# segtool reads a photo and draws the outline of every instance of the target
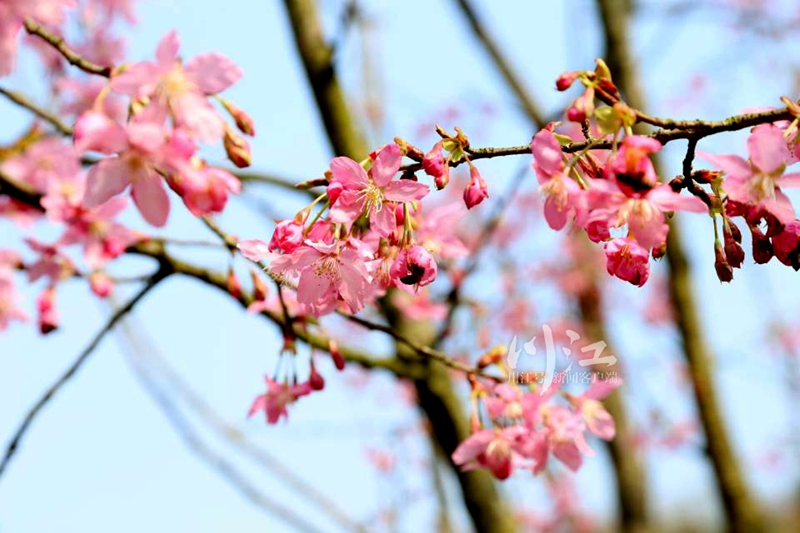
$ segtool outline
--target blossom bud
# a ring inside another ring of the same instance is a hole
[[[724,247],[724,252],[728,262],[733,268],[740,268],[744,260],[744,251],[740,243],[741,241],[741,233],[735,224],[726,220],[723,225]]]
[[[556,81],[556,87],[558,91],[565,91],[570,88],[577,78],[581,75],[581,71],[571,71],[560,74]]]
[[[227,99],[220,99],[224,107],[234,120],[238,129],[243,133],[251,137],[255,135],[255,127],[252,117]]]
[[[758,264],[765,264],[769,262],[774,255],[773,245],[769,238],[756,226],[750,226],[752,237],[752,252],[754,261]]]
[[[240,282],[233,269],[234,268],[229,268],[228,272],[227,281],[227,289],[231,296],[236,299],[240,299],[242,295],[242,290]]]
[[[254,294],[253,296],[255,301],[262,301],[266,300],[269,291],[268,288],[259,274],[254,268],[251,268],[251,278],[254,288]]]
[[[730,264],[727,262],[725,254],[721,244],[717,241],[715,244],[715,269],[718,277],[721,282],[730,282],[733,278],[733,270]]]
[[[800,221],[796,220],[785,225],[783,231],[774,236],[772,240],[773,248],[775,255],[781,263],[790,266],[796,270],[800,270]]]
[[[312,360],[310,371],[309,380],[308,382],[312,390],[318,391],[323,390],[325,385],[325,381],[322,375],[318,373]]]
[[[223,143],[227,156],[232,163],[239,168],[244,168],[250,166],[251,162],[251,152],[249,143],[240,135],[235,132],[230,128],[226,128]]]
[[[114,284],[110,277],[105,272],[97,271],[90,274],[89,279],[90,287],[93,293],[100,298],[107,298],[113,289]]]
[[[59,321],[59,316],[55,306],[55,288],[51,286],[46,288],[43,292],[39,294],[36,301],[39,318],[38,322],[41,334],[45,335],[57,329]]]
[[[463,194],[464,201],[468,209],[470,209],[481,203],[484,199],[488,197],[488,187],[475,166],[470,163],[470,182]]]
[[[338,348],[338,343],[333,339],[329,339],[329,351],[335,366],[339,372],[345,368],[345,360]]]

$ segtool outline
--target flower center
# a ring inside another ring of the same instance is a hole
[[[373,182],[371,180],[363,191],[367,212],[368,214],[381,211],[384,199],[383,191]]]
[[[325,277],[332,281],[340,279],[340,263],[338,259],[332,256],[326,256],[317,262],[315,273],[318,277]]]

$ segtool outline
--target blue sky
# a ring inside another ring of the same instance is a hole
[[[109,336],[78,375],[36,421],[0,486],[0,532],[185,530],[290,531],[283,524],[251,505],[187,450],[164,417],[133,376],[117,340]],[[262,386],[262,375],[273,371],[281,341],[275,327],[246,314],[222,296],[191,281],[173,278],[153,292],[135,311],[136,319],[164,356],[218,411],[362,521],[392,502],[429,487],[427,471],[416,459],[430,454],[423,439],[396,439],[396,432],[414,426],[418,415],[396,398],[394,382],[381,375],[363,389],[352,387],[353,377],[333,375],[329,364],[322,364],[329,388],[295,406],[290,423],[267,427],[259,420],[245,421],[246,410]],[[159,38],[174,27],[180,32],[183,57],[217,49],[244,67],[245,78],[225,95],[252,113],[259,132],[253,144],[254,168],[298,179],[315,178],[326,168],[331,155],[287,27],[282,2],[166,0],[140,3],[140,24],[131,31],[129,58],[150,58]],[[465,106],[462,124],[476,147],[525,143],[531,132],[483,54],[469,36],[451,0],[363,1],[374,29],[371,52],[387,114],[385,128],[371,140],[377,146],[397,135],[419,143],[418,125],[456,102]],[[765,341],[765,327],[772,310],[790,320],[796,315],[797,274],[783,265],[747,266],[731,285],[720,285],[714,274],[709,219],[684,217],[691,245],[704,320],[717,357],[715,376],[720,384],[729,425],[762,499],[784,498],[798,481],[798,467],[790,461],[779,472],[757,467],[761,454],[787,437],[789,397],[783,382],[783,360]],[[634,34],[653,113],[677,117],[722,117],[750,106],[775,105],[791,86],[791,73],[777,46],[761,46],[756,57],[751,43],[710,14],[700,13],[689,23],[665,26],[664,15],[645,15]],[[480,2],[482,13],[535,95],[552,111],[566,102],[552,87],[561,71],[590,67],[600,50],[592,1],[566,0],[562,2]],[[107,318],[107,309],[79,283],[66,283],[58,293],[63,327],[55,334],[42,340],[32,325],[16,326],[0,336],[0,438],[4,443],[30,405],[87,343]],[[639,381],[631,393],[639,416],[645,416],[649,399],[655,397],[677,420],[693,412],[686,390],[669,377],[678,342],[673,332],[643,332],[620,311],[614,315],[613,340]],[[650,455],[654,505],[662,516],[699,500],[713,502],[709,472],[699,449]],[[334,527],[276,479],[264,474],[213,439],[211,444],[235,462],[271,497],[293,507],[327,531]],[[607,513],[612,491],[603,455],[586,466],[577,479],[586,507]],[[361,40],[352,36],[343,42],[337,57],[345,84],[354,101],[364,93]],[[220,221],[224,227],[245,238],[267,238],[272,228],[241,201],[234,201]],[[367,447],[396,450],[407,465],[401,479],[382,479],[362,458]],[[208,239],[212,236],[173,199],[173,212],[166,235]],[[406,531],[429,525],[435,509],[431,501],[410,501],[401,526]],[[502,487],[513,501],[531,503],[542,493],[538,484],[518,478]],[[27,124],[24,113],[0,101],[4,142]],[[36,68],[25,60],[16,74],[2,83],[36,95]],[[257,192],[285,216],[301,206],[301,198],[266,189]],[[500,187],[521,161],[487,161],[480,169]],[[730,135],[700,144],[702,149],[744,153],[744,136]],[[222,270],[228,264],[223,252],[177,250],[188,258]],[[328,29],[335,28],[342,1],[322,0]],[[20,233],[0,221],[0,247],[17,246]],[[707,88],[698,94],[689,81],[698,72],[709,73]],[[150,267],[145,261],[129,261],[117,271],[136,274]],[[682,145],[666,150],[671,170],[677,171]],[[637,290],[620,283],[611,290],[622,302]],[[378,352],[390,349],[382,338],[370,336],[363,342]],[[486,101],[498,112],[488,124],[479,117]],[[713,504],[695,510],[698,515],[717,516]],[[135,213],[127,213],[132,224],[141,225]],[[208,158],[221,160],[223,154],[211,151]],[[743,62],[737,69],[726,68],[735,60]],[[38,288],[25,291],[31,302]]]

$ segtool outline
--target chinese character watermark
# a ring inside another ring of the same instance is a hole
[[[517,372],[517,364],[522,351],[531,356],[536,355],[535,335],[519,349],[516,335],[511,341],[506,354],[506,363],[509,370],[509,381],[519,383],[542,383],[540,394],[544,394],[553,384],[580,383],[591,383],[593,373],[600,379],[616,378],[616,372],[600,372],[597,366],[602,364],[607,368],[616,364],[617,358],[613,355],[602,355],[607,346],[605,341],[600,341],[583,346],[579,350],[583,356],[575,354],[580,368],[593,367],[590,371],[578,373],[574,372],[570,373],[573,365],[572,360],[563,372],[556,373],[556,359],[557,351],[552,328],[546,324],[542,326],[545,347],[545,372]],[[581,338],[580,334],[572,330],[565,330],[565,334],[571,346]],[[560,346],[560,351],[566,359],[570,359],[573,354],[572,349],[567,346]]]

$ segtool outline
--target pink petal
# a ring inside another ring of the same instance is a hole
[[[131,181],[130,171],[129,166],[118,158],[112,158],[101,161],[92,167],[88,172],[86,190],[84,194],[83,203],[86,207],[93,208],[102,204],[114,196],[124,191]]]
[[[81,152],[90,150],[108,154],[122,152],[127,147],[127,135],[124,128],[105,114],[92,111],[88,111],[80,116],[74,127],[74,143],[77,150]]]
[[[176,30],[173,29],[164,36],[159,43],[156,52],[156,59],[160,67],[171,66],[176,60],[180,46],[180,42]]]
[[[577,471],[583,463],[583,457],[577,446],[574,443],[568,442],[566,443],[558,443],[553,446],[553,455],[557,458],[573,471]]]
[[[242,77],[243,73],[242,69],[231,60],[225,56],[217,53],[209,53],[196,56],[185,66],[185,71],[195,82],[200,91],[207,95],[216,94],[226,89],[235,83]]]
[[[789,188],[800,187],[800,173],[789,173],[781,176],[778,180],[778,185],[783,188]]]
[[[368,182],[368,177],[366,171],[358,163],[347,157],[336,157],[331,162],[330,167],[334,180],[340,182],[345,188],[362,190]]]
[[[396,229],[396,219],[393,205],[384,203],[379,211],[370,213],[370,228],[382,237],[387,237]]]
[[[451,458],[456,465],[462,465],[474,459],[479,455],[484,452],[489,443],[496,437],[492,430],[482,430],[473,434],[461,443],[453,453]]]
[[[134,97],[149,95],[155,90],[159,75],[157,68],[151,63],[142,62],[133,65],[123,72],[114,76],[110,83],[113,90],[119,93]]]
[[[308,268],[302,272],[298,284],[297,295],[297,299],[299,303],[313,306],[320,302],[326,294],[332,291],[331,283],[329,278],[323,275],[317,276],[314,268]]]
[[[747,144],[751,161],[755,167],[765,173],[772,173],[784,164],[790,155],[782,130],[771,124],[765,124],[755,128],[753,132],[747,140]]]
[[[348,229],[352,224],[363,212],[365,208],[365,200],[358,191],[352,190],[347,190],[340,194],[336,202],[332,207],[330,211],[330,218],[331,222],[339,224],[343,223],[346,224]]]
[[[707,205],[697,197],[690,194],[682,194],[674,192],[669,185],[664,184],[653,189],[647,193],[646,199],[652,202],[664,211],[675,211],[680,210],[698,213],[707,213],[708,209]]]
[[[390,182],[401,166],[402,160],[402,155],[399,147],[395,144],[389,144],[379,151],[371,169],[371,176],[376,185],[380,187],[385,187]]]
[[[736,176],[745,178],[750,177],[753,173],[749,164],[743,159],[736,155],[723,155],[713,154],[698,150],[697,155],[701,158],[707,161],[720,170],[731,176]]]
[[[244,240],[239,242],[237,246],[244,257],[252,261],[256,261],[257,262],[272,255],[269,249],[268,244],[261,240],[255,239],[250,240]]]
[[[535,136],[531,146],[536,165],[547,176],[560,172],[563,168],[563,163],[561,147],[554,135],[549,130],[541,130]]]
[[[410,180],[398,180],[390,182],[385,188],[383,192],[384,196],[387,200],[399,202],[409,202],[419,200],[426,196],[430,191],[429,185]]]
[[[159,175],[152,171],[145,169],[142,173],[133,179],[133,185],[132,194],[134,201],[140,212],[145,220],[154,226],[161,227],[165,225],[169,214],[170,202],[162,180]]]
[[[568,206],[562,206],[558,198],[554,195],[548,195],[545,200],[544,205],[544,212],[545,218],[550,228],[557,231],[562,229],[567,223],[569,212]]]
[[[128,124],[128,138],[131,145],[147,153],[153,153],[163,146],[166,140],[166,130],[160,125],[148,122],[142,123],[132,122]]]

